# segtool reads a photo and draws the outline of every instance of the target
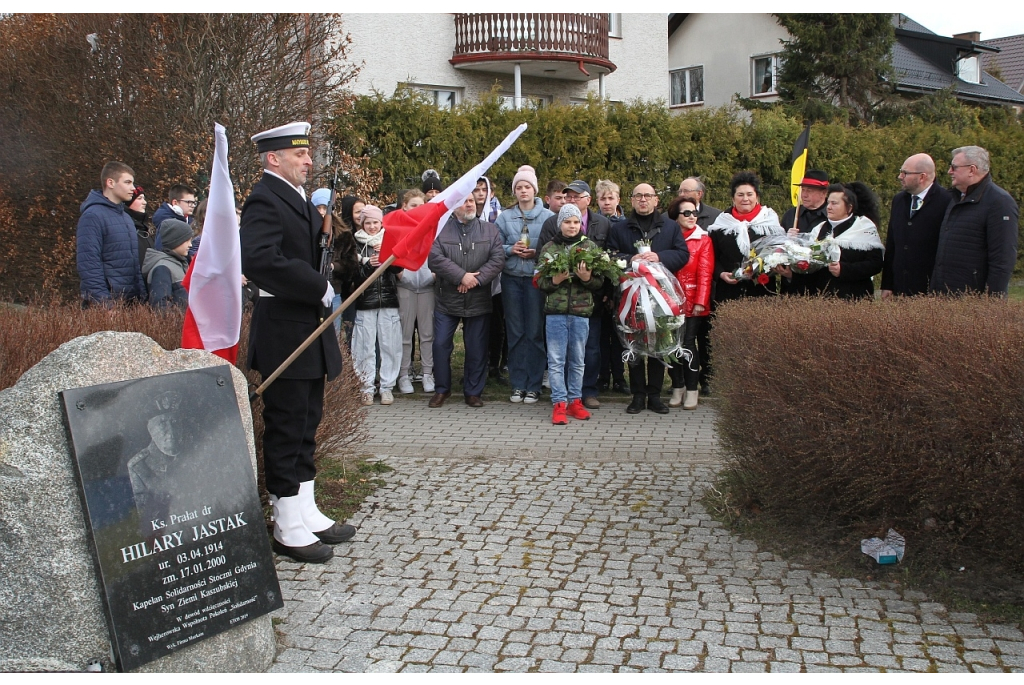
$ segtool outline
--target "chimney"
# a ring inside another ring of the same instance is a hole
[[[973,32],[968,32],[956,34],[952,36],[953,38],[975,42],[980,42],[980,38],[981,34],[979,31],[971,31]]]

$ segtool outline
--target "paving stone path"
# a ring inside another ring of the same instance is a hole
[[[457,402],[436,411],[403,397],[392,406],[366,409],[374,441],[366,447],[396,469],[351,522],[360,529],[354,542],[335,547],[336,557],[326,565],[302,565],[277,557],[285,607],[275,614],[281,647],[272,671],[417,672],[617,672],[1024,671],[1024,635],[1013,627],[980,623],[973,614],[951,612],[921,593],[810,572],[731,534],[708,515],[698,500],[719,466],[712,408],[629,417],[621,404],[603,407],[592,420],[561,427],[545,426],[549,405],[517,406],[495,402],[475,411]]]

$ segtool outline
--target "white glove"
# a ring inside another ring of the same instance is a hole
[[[330,308],[332,304],[335,294],[334,290],[331,284],[329,282],[324,296],[322,297],[321,301],[325,307]]]

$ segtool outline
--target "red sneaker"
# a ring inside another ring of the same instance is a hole
[[[591,416],[590,412],[584,407],[580,398],[575,398],[567,405],[566,413],[573,418],[580,420],[588,420]]]
[[[566,425],[568,422],[566,415],[566,402],[560,402],[553,405],[552,422],[555,425]]]

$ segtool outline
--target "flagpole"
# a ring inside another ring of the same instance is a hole
[[[346,309],[376,280],[381,276],[384,272],[396,259],[396,255],[392,255],[382,262],[377,268],[349,297],[344,300],[334,312],[324,320],[316,330],[268,377],[262,383],[249,397],[250,402],[254,402],[257,398],[261,396],[268,386],[272,383],[330,326],[342,312]]]

